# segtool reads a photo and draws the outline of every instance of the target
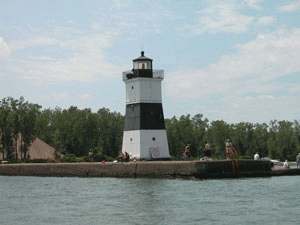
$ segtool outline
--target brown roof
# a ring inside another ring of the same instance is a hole
[[[39,138],[35,138],[31,145],[28,149],[27,156],[29,155],[30,159],[46,159],[51,158],[53,157],[55,153],[55,149],[40,139]],[[18,147],[18,159],[22,158],[21,157],[21,153]],[[2,158],[3,154],[1,152],[0,154],[0,160],[2,160]],[[18,139],[18,146],[19,146],[20,145]],[[59,153],[59,155],[63,156],[63,155]],[[23,153],[22,156],[23,158]]]
[[[28,154],[30,157],[30,159],[47,159],[53,157],[55,152],[55,149],[40,139],[38,138],[36,138],[33,142],[29,148]]]

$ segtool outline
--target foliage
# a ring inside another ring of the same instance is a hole
[[[24,159],[17,159],[19,160],[13,159],[9,161],[10,164],[21,163],[50,163],[50,159],[33,159],[33,160],[26,158],[27,159],[22,158]]]
[[[88,162],[88,156],[81,156],[83,157],[78,157],[76,158],[76,162]]]
[[[22,159],[22,152],[25,159],[28,148],[34,139],[34,131],[36,116],[40,111],[41,106],[26,102],[22,96],[19,100],[8,97],[0,100],[0,137],[2,148],[1,150],[4,158],[4,154],[6,153],[8,159],[18,158],[18,148],[17,143],[18,135],[22,136],[21,137],[21,157]]]
[[[84,162],[88,161],[88,152],[92,151],[95,162],[104,160],[109,161],[115,160],[121,150],[124,122],[124,116],[116,112],[111,112],[106,108],[101,108],[95,113],[89,109],[79,109],[75,106],[65,109],[58,108],[41,110],[41,106],[26,102],[22,96],[18,100],[8,97],[0,101],[0,151],[2,155],[6,154],[9,159],[16,158],[17,154],[21,154],[23,161],[31,161],[26,158],[26,151],[36,136],[38,137],[56,149],[56,151],[66,155],[62,161],[69,162]],[[229,124],[222,120],[210,121],[201,114],[196,114],[195,116],[187,115],[183,115],[178,118],[165,119],[170,154],[172,159],[180,159],[181,154],[187,144],[191,144],[191,158],[196,159],[204,157],[204,147],[207,140],[210,140],[213,154],[212,158],[223,159],[225,156],[225,141],[229,138],[238,152],[241,159],[252,159],[255,152],[259,152],[261,157],[268,156],[275,159],[294,161],[297,154],[300,150],[300,122],[296,120],[294,122],[273,120],[268,124],[256,124],[245,122],[241,122],[237,124]],[[18,153],[15,140],[18,134],[21,134],[22,143],[21,147],[22,151]]]
[[[63,159],[62,162],[76,162],[77,160],[75,154],[71,154],[73,153],[69,154],[66,154]]]
[[[50,159],[35,159],[31,160],[26,160],[26,162],[35,163],[50,163]]]
[[[187,144],[191,144],[191,151],[192,157],[198,156],[203,153],[203,149],[202,149],[205,144],[205,137],[206,139],[205,131],[208,126],[208,120],[206,119],[202,120],[203,116],[202,114],[198,114],[191,118],[189,114],[186,116],[181,116],[178,120],[175,116],[171,119],[166,119],[166,127],[168,139],[169,147],[170,154],[178,159],[180,159],[181,154]]]

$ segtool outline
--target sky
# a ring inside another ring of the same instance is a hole
[[[163,69],[162,96],[164,114],[165,118],[201,114],[210,121],[223,120],[228,123],[248,122],[253,123],[268,123],[272,120],[280,121],[285,120],[292,122],[300,118],[300,0],[144,0],[50,0],[12,0],[8,1],[0,0],[0,99],[10,96],[18,100],[22,95],[26,101],[40,105],[45,109],[67,109],[73,105],[80,109],[91,108],[94,113],[104,107],[124,115],[126,104],[125,84],[122,80],[122,71],[132,70],[132,60],[140,56],[140,51],[144,51],[146,56],[153,59],[153,69]]]

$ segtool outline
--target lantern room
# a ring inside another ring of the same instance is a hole
[[[144,77],[151,78],[153,77],[152,70],[152,62],[153,60],[144,56],[144,51],[142,51],[141,54],[141,56],[133,60],[133,73],[134,73],[133,77]]]

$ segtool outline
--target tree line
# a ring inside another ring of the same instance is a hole
[[[178,119],[175,117],[166,120],[167,132],[170,151],[170,155],[178,157],[183,148],[187,143],[191,144],[192,152],[193,157],[204,156],[204,148],[208,139],[210,141],[213,151],[213,157],[219,159],[225,159],[225,144],[227,139],[230,139],[233,145],[238,152],[240,159],[253,159],[254,154],[258,152],[261,157],[269,157],[275,159],[295,161],[296,156],[300,150],[300,123],[296,119],[295,122],[271,120],[269,124],[263,123],[262,124],[258,123],[241,122],[236,124],[229,124],[222,120],[218,120],[210,122],[207,118],[203,118],[203,114],[198,114],[192,117],[189,114],[185,116],[182,116]]]
[[[19,153],[22,158],[26,158],[26,154],[31,143],[37,137],[56,149],[56,151],[68,156],[81,157],[87,157],[89,151],[93,151],[95,161],[106,160],[112,160],[116,158],[121,150],[124,124],[124,116],[117,112],[112,112],[106,108],[101,108],[95,113],[88,108],[82,109],[72,106],[67,109],[56,108],[54,109],[42,109],[40,105],[27,102],[21,96],[19,100],[11,97],[7,97],[0,101],[0,152],[9,159],[16,159]],[[225,159],[225,147],[226,139],[230,139],[238,153],[240,159],[252,159],[255,152],[259,153],[261,157],[267,156],[271,158],[278,159],[282,161],[286,159],[294,161],[297,154],[300,150],[300,123],[296,120],[292,122],[271,120],[268,124],[242,122],[235,124],[229,124],[222,120],[210,121],[201,114],[197,114],[192,117],[190,114],[178,117],[174,117],[170,119],[165,119],[166,128],[168,139],[169,149],[172,159],[179,159],[182,152],[187,144],[191,145],[191,151],[193,159],[198,159],[204,156],[204,147],[207,140],[210,140],[213,151],[213,158],[221,159]],[[21,137],[21,152],[17,152],[17,146],[16,146],[18,135]]]
[[[20,146],[21,152],[20,151],[21,157],[25,157],[29,147],[35,138],[35,134],[34,127],[37,116],[40,111],[41,107],[39,105],[26,102],[22,96],[20,99],[14,99],[11,97],[7,97],[0,101],[0,150],[4,157],[5,152],[8,158],[13,159],[13,153],[15,153],[14,157],[17,159],[19,153],[17,151],[17,140],[19,135],[21,140],[22,145]]]

